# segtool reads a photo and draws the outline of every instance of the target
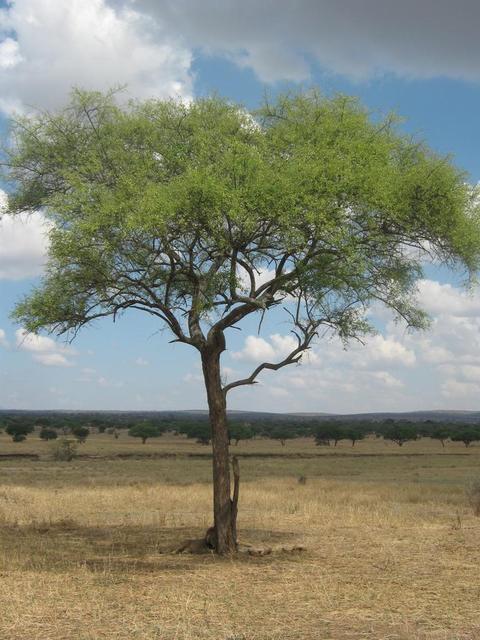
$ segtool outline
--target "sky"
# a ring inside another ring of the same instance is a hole
[[[272,95],[287,88],[315,86],[328,95],[339,91],[358,96],[377,116],[394,110],[404,118],[402,127],[463,167],[473,185],[480,181],[480,41],[478,31],[480,4],[477,0],[337,0],[221,0],[16,0],[0,2],[0,132],[5,139],[9,118],[16,113],[29,113],[34,108],[54,110],[65,104],[72,86],[103,90],[122,84],[133,98],[193,98],[215,92],[251,108],[258,106],[266,92]],[[48,335],[31,336],[8,318],[15,303],[40,281],[48,249],[45,220],[38,213],[19,219],[3,218],[0,222],[0,409],[71,409],[162,410],[206,408],[206,402],[197,353],[186,345],[170,345],[168,333],[149,318],[131,312],[113,323],[107,319],[85,329],[71,345]],[[345,349],[335,337],[319,339],[301,365],[263,374],[259,384],[229,393],[229,408],[264,411],[341,413],[441,409],[480,409],[480,289],[462,290],[462,275],[426,264],[424,277],[418,282],[418,300],[433,320],[428,332],[410,333],[381,307],[371,310],[379,333]],[[231,381],[250,372],[260,361],[282,359],[292,344],[286,320],[274,313],[259,333],[252,320],[228,335],[228,349],[222,360],[224,379]],[[0,190],[0,208],[6,197]]]

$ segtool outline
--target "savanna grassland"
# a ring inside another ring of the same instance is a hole
[[[277,640],[304,639],[473,640],[480,637],[480,518],[474,516],[465,491],[471,482],[480,477],[480,446],[449,443],[445,448],[429,438],[399,446],[370,438],[352,447],[345,440],[335,447],[317,447],[308,439],[290,441],[284,446],[271,440],[255,440],[231,447],[240,457],[242,481],[240,497],[239,536],[242,541],[273,552],[262,557],[243,553],[234,559],[172,553],[185,538],[201,536],[211,523],[210,449],[183,438],[167,436],[142,444],[122,432],[118,440],[107,434],[92,435],[78,450],[81,456],[68,463],[51,460],[51,444],[40,441],[35,433],[22,443],[13,443],[4,433],[0,437],[0,453],[38,454],[39,458],[0,457],[0,639],[5,640]]]

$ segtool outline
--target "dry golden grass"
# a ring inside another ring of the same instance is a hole
[[[381,453],[378,442],[362,443],[353,458],[348,447],[338,448],[337,455],[318,458],[243,458],[239,531],[242,541],[273,547],[271,556],[222,559],[209,555],[175,555],[170,552],[182,539],[202,534],[211,521],[211,495],[208,460],[182,457],[163,459],[84,459],[70,463],[21,460],[0,461],[0,639],[5,640],[344,640],[472,640],[480,638],[479,518],[473,517],[464,490],[476,473],[480,459],[480,447],[467,452],[453,445],[445,454],[437,443],[422,442],[404,446],[401,452],[424,455],[398,456],[397,448],[383,446],[384,455],[361,456],[357,454]],[[251,442],[244,449],[276,452],[278,443]],[[288,443],[286,449],[299,453],[306,452],[307,443]],[[307,551],[291,554],[280,549],[297,544],[305,545]],[[163,442],[153,446],[178,451],[185,445]],[[304,486],[296,480],[302,474],[308,477]],[[94,450],[96,437],[87,446]],[[109,444],[99,437],[98,446]]]

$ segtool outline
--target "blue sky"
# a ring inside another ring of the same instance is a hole
[[[127,84],[130,94],[139,98],[177,96],[189,98],[215,92],[255,109],[265,92],[274,94],[289,87],[317,86],[326,93],[341,92],[356,95],[377,114],[394,110],[405,118],[402,127],[441,153],[450,154],[475,185],[480,179],[480,118],[480,47],[475,29],[480,15],[476,2],[390,2],[345,0],[341,3],[314,1],[217,2],[124,0],[14,0],[8,4],[0,2],[0,132],[14,111],[28,112],[32,105],[55,110],[65,103],[71,85],[104,89],[114,84]],[[196,354],[184,345],[168,345],[168,337],[152,319],[130,313],[113,324],[107,319],[84,331],[71,346],[51,339],[26,337],[8,318],[13,305],[39,281],[46,249],[41,216],[22,221],[0,222],[0,408],[145,409],[205,408],[205,399]],[[427,265],[424,279],[419,285],[419,298],[434,320],[430,333],[408,334],[381,309],[373,310],[380,334],[346,352],[335,339],[317,343],[307,364],[262,376],[262,384],[230,394],[230,407],[263,410],[341,412],[426,409],[477,409],[480,386],[480,294],[475,290],[467,294],[460,287],[461,276]],[[231,332],[228,351],[223,360],[227,380],[248,372],[259,359],[280,357],[288,347],[288,326],[274,314],[258,337],[254,321],[246,322],[242,332]]]

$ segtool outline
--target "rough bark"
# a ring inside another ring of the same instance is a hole
[[[222,388],[220,369],[220,356],[221,350],[217,348],[208,348],[202,351],[202,365],[207,395],[212,436],[213,464],[214,523],[216,552],[220,554],[229,554],[237,552],[236,527],[236,508],[231,497],[230,474],[229,445],[225,395]]]

